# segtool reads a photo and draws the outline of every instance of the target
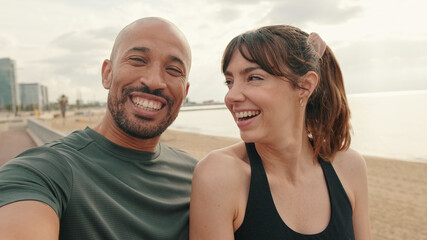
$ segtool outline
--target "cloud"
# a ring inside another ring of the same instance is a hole
[[[222,22],[230,22],[240,18],[241,14],[241,10],[237,9],[239,8],[234,8],[229,7],[225,8],[224,8],[219,11],[218,11],[214,14],[216,15],[215,19],[217,19]]]
[[[33,59],[22,64],[26,65],[19,75],[20,82],[38,82],[48,87],[49,91],[50,99],[54,100],[58,94],[66,94],[69,98],[71,102],[74,102],[78,92],[84,92],[83,99],[87,101],[101,100],[105,101],[106,99],[101,83],[101,76],[100,76],[102,61],[109,56],[114,39],[119,30],[112,27],[105,27],[97,29],[78,30],[64,33],[49,42],[45,45],[41,45],[33,50],[36,55]]]
[[[13,42],[12,38],[6,35],[2,34],[0,34],[0,49],[2,50],[6,50],[12,46]]]
[[[108,27],[105,28],[94,30],[76,31],[65,33],[55,39],[51,43],[52,45],[64,50],[72,52],[89,52],[101,50],[112,47],[110,45],[118,32],[118,30]]]
[[[260,2],[260,0],[232,0],[234,1],[226,0],[208,0],[207,2],[211,4],[215,3],[231,5],[240,5],[255,4],[259,4]],[[268,0],[267,2],[269,2]]]
[[[364,10],[361,6],[347,3],[342,0],[325,0],[321,1],[313,0],[301,0],[297,1],[289,0],[268,0],[264,1],[254,0],[237,0],[233,1],[222,0],[208,1],[208,5],[215,6],[218,21],[235,21],[251,9],[255,9],[256,11],[251,12],[251,16],[256,19],[262,16],[257,25],[278,24],[290,24],[302,28],[309,23],[326,24],[340,24],[360,15]]]
[[[83,100],[106,100],[106,92],[101,85],[100,72],[102,61],[109,56],[114,39],[121,28],[140,17],[151,16],[163,17],[172,21],[182,30],[189,40],[193,53],[193,62],[190,77],[191,84],[189,98],[196,101],[211,99],[221,101],[227,89],[222,83],[223,79],[220,69],[222,53],[228,42],[235,36],[243,32],[268,24],[291,24],[306,30],[313,29],[321,34],[334,50],[342,67],[347,88],[350,93],[366,91],[383,91],[402,88],[427,89],[425,81],[420,81],[425,75],[426,57],[427,53],[422,41],[409,41],[408,39],[421,38],[425,39],[426,34],[423,27],[422,11],[425,1],[389,2],[362,0],[355,1],[337,0],[233,0],[189,0],[183,1],[161,0],[124,0],[119,3],[113,0],[99,1],[70,1],[24,0],[14,1],[0,9],[0,26],[3,30],[0,34],[0,57],[9,57],[16,60],[18,82],[39,82],[48,86],[53,100],[59,93],[66,93],[72,100],[76,95],[76,88],[81,89]],[[399,15],[410,11],[410,15]]]
[[[107,27],[99,29],[69,32],[61,35],[51,42],[51,48],[57,48],[56,54],[40,61],[51,66],[52,73],[65,76],[74,76],[75,80],[84,82],[90,78],[95,74],[98,74],[98,68],[94,68],[94,66],[101,66],[103,58],[108,58],[115,37],[119,30],[111,27]]]
[[[297,26],[302,28],[309,23],[326,24],[340,24],[360,15],[363,11],[362,7],[356,5],[344,6],[341,0],[325,0],[321,1],[311,0],[301,0],[299,1],[275,1],[271,11],[267,15],[261,22],[264,24],[288,24]]]
[[[389,40],[369,40],[352,43],[352,44],[336,49],[335,53],[342,69],[348,94],[349,93],[374,92],[385,91],[401,91],[410,90],[427,89],[427,81],[425,73],[425,66],[427,66],[427,48],[425,48],[425,40]]]

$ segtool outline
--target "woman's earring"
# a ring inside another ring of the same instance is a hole
[[[299,103],[302,108],[304,105],[303,99],[301,98],[300,97]]]

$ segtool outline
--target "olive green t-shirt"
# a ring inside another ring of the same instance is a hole
[[[33,200],[46,203],[54,209],[60,220],[60,239],[115,239],[126,240],[130,239],[167,240],[188,239],[189,206],[192,174],[197,160],[182,151],[160,143],[154,152],[145,152],[124,148],[111,142],[90,128],[77,131],[62,139],[46,145],[26,151],[0,168],[0,206],[23,200]]]

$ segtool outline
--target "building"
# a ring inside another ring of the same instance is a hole
[[[1,58],[0,61],[0,110],[7,110],[17,112],[18,108],[20,104],[19,94],[17,86],[15,71],[15,62],[9,58]]]
[[[20,93],[21,109],[24,110],[36,110],[34,109],[43,110],[48,110],[48,92],[47,87],[37,83],[23,83],[19,84]]]
[[[42,104],[42,108],[40,109],[45,110],[49,110],[49,106],[48,91],[47,87],[43,85],[41,85],[41,90]]]

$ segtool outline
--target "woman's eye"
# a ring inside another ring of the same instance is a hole
[[[255,80],[263,80],[263,78],[259,76],[255,75],[250,75],[252,76],[249,76],[248,80],[250,81]]]
[[[229,88],[227,89],[231,89],[233,85],[233,81],[231,80],[226,79],[224,82],[224,84]]]

